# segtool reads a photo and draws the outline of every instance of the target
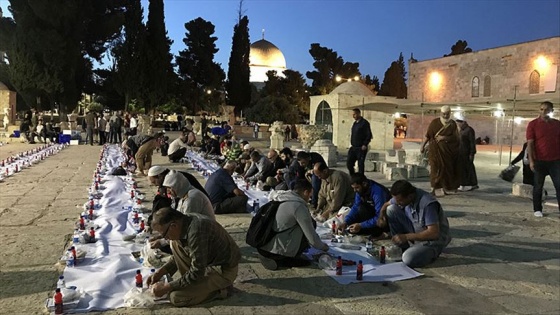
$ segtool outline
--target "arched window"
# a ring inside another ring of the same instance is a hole
[[[472,80],[472,97],[479,97],[479,78],[475,76]]]
[[[540,74],[537,72],[539,71],[534,70],[530,75],[529,90],[529,94],[538,94],[540,89]]]
[[[489,76],[485,76],[484,81],[483,91],[483,95],[484,97],[488,97],[491,96],[491,77]]]
[[[315,124],[318,125],[332,125],[332,116],[331,109],[329,105],[326,101],[321,101],[317,109],[315,117]]]

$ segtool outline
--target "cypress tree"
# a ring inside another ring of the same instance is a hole
[[[249,65],[250,45],[248,24],[249,22],[247,16],[243,16],[234,27],[234,32],[232,42],[232,49],[229,61],[227,91],[229,104],[235,106],[236,113],[238,113],[249,106],[251,101],[250,70]]]
[[[148,18],[146,26],[146,53],[147,58],[144,64],[145,74],[147,79],[144,83],[143,90],[145,94],[145,105],[146,111],[155,108],[160,105],[164,104],[167,100],[168,83],[172,69],[172,56],[170,53],[170,46],[172,41],[167,38],[167,32],[165,27],[164,14],[164,7],[163,0],[149,0],[149,9]]]

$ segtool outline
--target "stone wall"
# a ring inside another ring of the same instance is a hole
[[[560,37],[550,38],[452,56],[417,62],[409,62],[408,99],[426,102],[462,102],[485,101],[512,99],[514,94],[514,86],[518,85],[517,96],[519,100],[529,96],[529,79],[532,72],[536,69],[540,75],[539,94],[560,90],[560,72],[558,68],[560,61]],[[434,71],[439,73],[441,77],[441,84],[439,90],[430,84],[430,76]],[[473,97],[472,91],[473,77],[479,77],[479,97]],[[484,97],[485,79],[488,75],[490,79],[490,94]],[[547,60],[545,67],[537,61],[541,55]]]

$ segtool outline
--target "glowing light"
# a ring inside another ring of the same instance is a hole
[[[453,115],[454,119],[459,120],[464,120],[464,116],[462,112],[460,111],[456,111],[452,113],[454,114]]]
[[[548,59],[545,56],[541,55],[535,60],[534,65],[537,71],[541,74],[545,74],[549,68],[550,67],[550,63]]]
[[[342,77],[341,77],[337,75],[335,78],[336,81],[339,82],[342,80]]]
[[[213,92],[211,90],[207,90],[207,94],[209,95]]]
[[[503,116],[504,116],[504,112],[501,110],[499,109],[493,112],[493,116],[499,118]]]
[[[520,124],[522,123],[523,119],[522,117],[515,117],[514,120],[515,124],[519,125]]]
[[[395,119],[396,118],[400,118],[401,116],[402,115],[398,112],[397,112],[393,115]]]
[[[439,89],[441,86],[443,79],[441,75],[437,72],[433,72],[430,74],[429,81],[430,87],[433,89]]]
[[[355,76],[354,79],[355,81],[359,81],[360,77],[359,76]]]

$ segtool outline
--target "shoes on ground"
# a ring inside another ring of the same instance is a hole
[[[431,193],[432,195],[437,197],[441,197],[445,196],[445,193],[443,189],[441,188],[439,189],[433,189]]]
[[[535,217],[543,217],[543,215],[542,211],[535,211],[534,214]]]
[[[470,191],[474,189],[473,186],[460,186],[458,189],[458,191],[465,192]]]
[[[277,262],[274,260],[270,258],[265,257],[260,254],[259,255],[259,259],[264,268],[268,270],[277,270],[278,268]]]

